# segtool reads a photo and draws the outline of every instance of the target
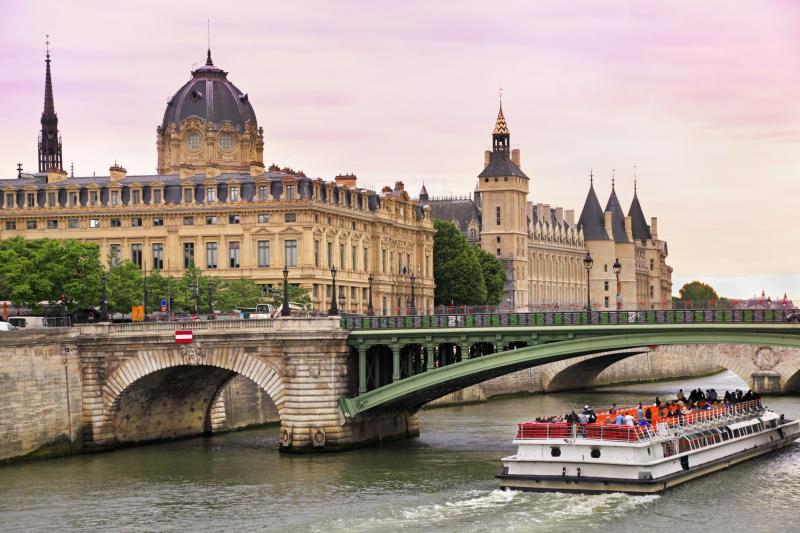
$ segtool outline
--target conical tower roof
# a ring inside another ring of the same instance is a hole
[[[593,183],[590,181],[590,188],[585,201],[578,223],[578,228],[583,230],[584,240],[608,240],[609,238],[605,230],[603,211],[593,187]]]
[[[502,104],[500,104],[499,111],[497,118],[495,127],[493,131],[493,135],[510,135],[506,120],[503,113]]]
[[[612,191],[605,209],[605,211],[612,213],[612,229],[615,242],[622,243],[629,243],[625,229],[624,214],[619,201],[615,192],[614,186],[612,183]]]
[[[636,186],[634,186],[634,196],[629,210],[628,215],[632,220],[632,232],[634,240],[641,241],[651,240],[652,236],[649,225],[646,222],[646,218],[643,213],[637,194]]]

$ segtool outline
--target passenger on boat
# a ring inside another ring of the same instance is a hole
[[[621,412],[617,412],[614,423],[617,425],[623,425],[625,422],[625,417]]]
[[[677,395],[677,399],[681,401],[686,402],[687,400],[681,388],[679,391]]]
[[[652,421],[653,414],[653,410],[652,408],[648,408],[645,412],[645,417],[648,422]]]
[[[609,414],[615,415],[617,412],[617,408],[616,403],[613,403],[612,406],[609,411]]]
[[[631,426],[631,427],[635,425],[633,416],[629,413],[625,415],[624,420],[624,425],[627,426]]]
[[[660,407],[662,402],[659,400],[658,396],[656,396],[654,404],[657,407],[655,408],[659,408]]]
[[[637,420],[640,420],[644,418],[644,411],[641,402],[639,402],[636,413],[637,413]]]

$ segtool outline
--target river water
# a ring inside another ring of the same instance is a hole
[[[540,415],[560,413],[589,404],[603,409],[612,403],[631,404],[695,387],[736,388],[745,384],[729,371],[713,377],[597,390],[499,399],[480,404],[426,410],[421,413],[421,438],[350,452],[321,455],[294,456],[277,454],[278,429],[273,427],[96,454],[0,467],[0,531],[58,530],[149,531],[480,531],[587,531],[600,528],[616,531],[735,532],[800,531],[800,445],[680,486],[658,496],[539,494],[497,490],[499,458],[514,451],[510,441],[517,423]],[[767,398],[766,405],[793,418],[800,416],[799,398]]]

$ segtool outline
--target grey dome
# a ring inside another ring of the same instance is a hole
[[[182,86],[169,101],[162,122],[162,128],[166,130],[172,122],[179,128],[182,121],[191,116],[195,116],[212,123],[215,128],[219,128],[223,121],[231,122],[238,131],[243,131],[246,124],[250,122],[254,128],[258,128],[256,116],[247,96],[227,79],[227,73],[212,64],[210,51],[205,65],[192,71],[192,79]]]

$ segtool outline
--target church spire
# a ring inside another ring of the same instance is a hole
[[[54,105],[51,71],[51,62],[49,50],[49,34],[46,43],[46,67],[44,107],[41,119],[41,128],[38,145],[39,165],[39,172],[45,172],[51,169],[63,170],[61,139],[58,130],[58,120]]]
[[[503,152],[508,153],[510,144],[510,132],[508,128],[506,120],[503,113],[502,102],[502,88],[499,93],[500,99],[499,110],[495,126],[492,134],[493,140],[493,152]]]

